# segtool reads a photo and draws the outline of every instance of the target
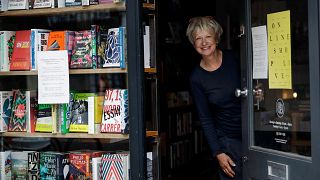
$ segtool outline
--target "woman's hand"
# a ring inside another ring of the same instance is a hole
[[[218,160],[220,166],[225,174],[228,175],[228,176],[233,178],[235,176],[235,172],[232,170],[231,166],[236,166],[234,162],[232,160],[228,155],[224,153],[221,153],[216,156]]]

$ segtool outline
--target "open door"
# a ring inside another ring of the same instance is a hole
[[[298,1],[292,0],[243,0],[242,4],[244,9],[241,21],[243,23],[241,39],[242,88],[237,90],[236,94],[242,101],[243,141],[244,155],[243,160],[244,180],[250,179],[255,180],[311,180],[320,179],[319,162],[320,149],[319,92],[319,26],[318,22],[319,8],[319,2],[315,0]]]

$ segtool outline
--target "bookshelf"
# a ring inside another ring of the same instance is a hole
[[[22,132],[8,132],[0,133],[0,138],[2,146],[0,150],[6,149],[6,145],[11,139],[46,138],[53,139],[59,146],[63,150],[70,148],[68,139],[74,139],[77,146],[90,145],[86,143],[93,139],[98,139],[102,142],[110,145],[101,144],[101,147],[111,147],[117,150],[125,150],[130,152],[130,175],[131,179],[140,179],[145,173],[145,166],[146,150],[145,148],[146,138],[159,138],[158,129],[151,129],[145,130],[145,118],[144,111],[145,107],[144,87],[144,79],[145,73],[150,74],[157,74],[156,67],[152,68],[143,68],[143,59],[142,38],[142,19],[141,14],[144,9],[155,13],[156,5],[148,3],[142,3],[138,1],[128,1],[125,3],[107,4],[58,8],[20,10],[0,12],[0,30],[11,30],[13,31],[36,28],[46,28],[54,30],[58,30],[69,29],[78,31],[91,24],[102,24],[106,22],[111,27],[127,26],[127,68],[118,68],[78,69],[69,69],[69,74],[72,81],[77,80],[80,82],[70,82],[70,90],[84,90],[89,92],[93,91],[100,94],[104,92],[100,86],[105,89],[106,85],[100,85],[101,81],[107,85],[108,88],[125,88],[129,89],[128,95],[129,99],[129,105],[130,129],[129,134],[103,133],[98,134],[76,133],[67,133],[67,134],[36,132],[32,133]],[[11,71],[7,72],[0,72],[0,90],[7,90],[11,88],[32,89],[37,89],[36,77],[38,76],[38,71]],[[125,83],[118,82],[118,76],[125,76]],[[53,144],[48,149],[60,151]],[[111,143],[119,141],[122,142],[120,147]],[[109,81],[116,81],[111,83],[106,83]],[[101,80],[101,77],[106,78]]]

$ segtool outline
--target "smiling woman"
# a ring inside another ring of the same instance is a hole
[[[200,121],[213,156],[216,158],[220,166],[219,176],[221,180],[233,178],[237,180],[242,179],[241,156],[242,158],[241,131],[241,116],[240,99],[235,97],[233,90],[240,86],[240,78],[238,61],[230,51],[217,49],[217,44],[223,31],[220,25],[211,17],[205,17],[196,17],[191,20],[186,33],[190,41],[193,45],[196,51],[200,54],[202,58],[199,65],[194,68],[190,78],[191,88]]]

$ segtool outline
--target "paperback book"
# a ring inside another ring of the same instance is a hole
[[[10,69],[10,64],[12,56],[14,45],[15,35],[15,31],[0,31],[0,71],[9,71]]]
[[[12,110],[11,111],[13,99],[13,92],[11,91],[0,91],[0,132],[4,132],[8,131],[8,127],[11,116]]]
[[[103,63],[103,67],[112,67],[125,68],[126,66],[126,28],[124,27],[120,27],[116,28],[112,28],[108,29],[107,43],[106,46],[105,55],[105,59]]]
[[[31,40],[31,30],[19,30],[21,31],[16,31],[16,39],[15,37],[13,52],[11,61],[10,66],[10,71],[19,70],[30,70],[31,68],[31,58],[30,54]]]

